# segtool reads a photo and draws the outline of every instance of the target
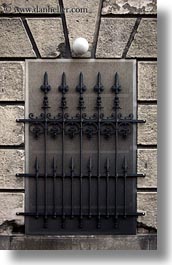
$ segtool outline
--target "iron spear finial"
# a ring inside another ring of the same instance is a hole
[[[48,74],[46,71],[44,74],[44,78],[43,85],[42,84],[40,88],[46,95],[51,89],[51,87],[48,82]]]

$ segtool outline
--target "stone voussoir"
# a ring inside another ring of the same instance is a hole
[[[138,192],[137,195],[137,205],[138,211],[144,212],[146,214],[143,216],[138,217],[138,222],[142,223],[144,225],[149,228],[153,228],[157,229],[157,193],[155,192]]]
[[[24,27],[21,19],[19,18],[0,18],[0,57],[36,57],[31,43]]]
[[[103,2],[102,15],[113,14],[156,14],[157,12],[157,0],[104,0]]]
[[[59,4],[57,0],[48,0],[50,1],[44,0],[4,0],[0,0],[0,13],[8,14],[9,13],[14,13],[16,14],[21,13],[28,14],[32,13],[32,14],[36,13],[40,14],[44,13],[58,13],[60,12],[59,8]]]
[[[16,177],[16,173],[24,173],[24,151],[22,150],[16,150],[0,149],[0,166],[1,170],[0,175],[0,189],[23,189],[24,187],[24,183],[23,178]]]
[[[157,100],[157,62],[139,62],[138,65],[138,100],[146,100],[148,101],[153,100]]]
[[[0,101],[20,101],[24,100],[24,91],[25,73],[25,64],[22,62],[0,62]]]
[[[139,105],[138,108],[138,119],[145,120],[146,120],[146,123],[140,124],[138,124],[138,141],[137,139],[138,144],[145,145],[156,145],[157,143],[157,106],[155,105]]]
[[[157,19],[155,18],[142,18],[139,26],[132,42],[127,54],[127,58],[135,58],[139,57],[144,58],[156,58],[157,56]]]
[[[138,188],[156,188],[157,186],[157,150],[155,149],[138,149],[137,154],[137,170],[139,174],[145,174],[145,176],[143,179],[142,177],[138,178],[137,184]]]
[[[136,19],[134,18],[102,18],[101,21],[99,34],[97,46],[96,57],[99,58],[121,58],[125,49],[136,21]]]
[[[60,51],[59,47],[63,44],[64,46],[65,41],[63,31],[62,20],[59,18],[31,18],[27,19],[28,24],[33,36],[36,43],[41,56],[43,58],[49,57],[50,58],[55,58],[59,56],[60,55]]]
[[[1,134],[0,141],[0,145],[4,145],[2,146],[9,145],[20,145],[24,143],[24,128],[23,124],[19,123],[16,122],[16,119],[25,117],[24,116],[24,107],[22,106],[17,106],[8,105],[4,106],[0,106],[0,136]]]
[[[94,42],[96,31],[96,27],[98,27],[98,18],[99,12],[101,5],[101,1],[97,0],[91,1],[93,0],[86,0],[88,1],[82,0],[81,1],[75,0],[63,0],[64,6],[64,8],[68,8],[70,11],[73,10],[74,12],[70,12],[66,10],[65,14],[66,18],[67,26],[69,34],[69,38],[71,49],[72,49],[73,42],[76,38],[81,37],[85,38],[88,40],[89,46],[89,51],[81,57],[90,57],[93,46],[95,44]],[[75,57],[77,56],[72,51],[72,56]]]

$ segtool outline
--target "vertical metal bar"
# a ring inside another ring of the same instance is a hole
[[[74,208],[73,195],[74,195],[73,192],[73,183],[74,169],[74,164],[73,157],[71,157],[70,171],[71,173],[70,172],[71,176],[71,219],[75,218],[74,217],[73,206]]]
[[[101,227],[101,221],[100,204],[100,134],[101,126],[100,124],[101,120],[100,113],[101,115],[102,103],[100,94],[102,93],[104,89],[102,84],[101,81],[101,76],[100,71],[97,76],[97,84],[94,86],[94,90],[97,94],[97,99],[96,103],[97,115],[98,126],[97,139],[97,228],[100,229]]]
[[[117,172],[118,160],[118,156],[117,154],[118,150],[117,146],[118,142],[118,137],[117,126],[117,122],[115,122],[115,128],[116,126],[115,135],[115,227],[117,227],[117,223],[118,215],[117,210],[118,212],[117,206],[118,208],[117,197]],[[115,120],[117,119],[116,114],[116,110],[115,113]]]
[[[53,156],[53,218],[56,218],[56,182],[57,172],[57,168],[55,164],[55,160]]]
[[[118,110],[120,109],[118,93],[119,94],[121,90],[121,87],[119,83],[119,77],[118,73],[115,74],[114,85],[112,87],[112,91],[115,92],[114,104],[113,108],[115,113],[115,162],[114,160],[115,164],[115,228],[117,228],[118,222],[118,198],[117,194],[118,190],[117,184],[118,186]]]
[[[98,217],[97,223],[97,227],[98,229],[101,228],[101,224],[100,209],[100,109],[98,109],[98,147],[97,162],[97,192],[98,196],[97,205],[97,212],[98,216],[97,219]]]
[[[39,88],[44,92],[44,96],[42,108],[44,111],[44,228],[47,228],[48,224],[47,205],[47,173],[48,175],[47,168],[47,136],[48,130],[47,115],[47,111],[50,107],[49,106],[47,93],[51,90],[50,84],[49,86],[48,82],[48,75],[46,71],[44,75],[44,80],[43,85]]]
[[[62,226],[61,224],[62,228],[64,228],[65,218],[65,210],[64,199],[65,201],[64,196],[64,181],[65,175],[64,171],[65,173],[64,168],[64,110],[61,112],[63,113],[62,118]]]
[[[109,178],[110,170],[110,166],[109,157],[108,159],[107,157],[105,166],[106,172],[106,218],[109,218]]]
[[[90,220],[92,216],[91,209],[91,200],[92,202],[91,193],[91,188],[92,180],[91,182],[92,172],[92,160],[90,156],[88,164],[88,168],[89,182],[89,214],[88,215]]]
[[[45,125],[44,136],[44,159],[45,175],[45,183],[44,181],[45,185],[45,207],[44,212],[45,210],[44,223],[44,227],[47,228],[47,218],[48,220],[47,213],[47,122],[45,117],[45,123],[44,127]],[[46,109],[45,111],[45,116],[46,114]]]
[[[78,108],[80,111],[80,222],[79,227],[82,228],[83,228],[83,193],[82,195],[83,189],[83,179],[82,181],[83,174],[82,170],[83,170],[83,135],[83,116],[82,118],[83,112],[84,107],[85,109],[84,102],[83,94],[86,90],[86,87],[83,82],[83,75],[84,74],[80,73],[79,78],[79,83],[77,87],[76,86],[76,91],[80,93]]]
[[[124,218],[126,218],[126,180],[128,167],[127,164],[127,160],[125,156],[124,155],[124,159],[122,167],[123,168],[124,176]]]
[[[40,217],[39,216],[38,211],[38,185],[39,171],[39,166],[37,157],[36,156],[35,165],[35,171],[36,175],[35,173],[36,187],[35,199],[36,205],[36,218]]]
[[[62,75],[62,79],[61,84],[58,89],[62,93],[61,104],[60,109],[61,107],[62,113],[62,167],[61,171],[62,175],[62,220],[61,227],[64,228],[65,224],[65,218],[66,220],[65,211],[65,192],[64,188],[65,182],[64,183],[65,177],[65,167],[64,163],[65,159],[64,146],[64,138],[65,120],[65,109],[67,108],[67,104],[65,94],[67,93],[68,89],[68,87],[66,83],[66,76],[64,72]]]

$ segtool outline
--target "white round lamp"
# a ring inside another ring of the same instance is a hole
[[[88,51],[89,47],[88,41],[84,38],[80,37],[78,38],[76,38],[73,43],[73,47],[71,48],[73,48],[73,52],[77,55],[82,55],[86,53]]]

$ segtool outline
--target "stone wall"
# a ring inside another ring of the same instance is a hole
[[[23,230],[24,218],[16,216],[16,211],[24,211],[24,184],[22,179],[16,179],[15,174],[24,172],[24,126],[16,123],[16,118],[24,117],[25,71],[25,60],[30,58],[35,59],[56,58],[68,58],[75,57],[71,50],[73,39],[79,36],[87,38],[90,45],[89,52],[83,57],[90,58],[136,59],[137,65],[137,85],[138,119],[146,119],[146,124],[139,124],[137,142],[138,146],[137,157],[137,165],[138,173],[144,173],[147,177],[138,179],[138,211],[145,211],[145,216],[138,218],[138,235],[143,237],[154,235],[157,229],[157,149],[157,63],[157,37],[156,0],[95,0],[93,5],[93,0],[51,0],[47,1],[27,0],[0,0],[0,233],[4,236],[0,236],[0,246],[5,249],[9,249],[8,238],[4,239],[6,235],[15,237],[15,233],[20,233],[18,249],[23,248],[21,241],[26,242],[25,236],[21,234]],[[59,15],[59,7],[69,8],[78,8],[79,12],[67,12]],[[156,249],[156,240],[152,240],[148,247],[142,244],[141,249]],[[114,236],[109,241],[112,249],[123,249],[124,247],[114,244]],[[140,239],[133,241],[132,249],[140,249]],[[107,237],[105,243],[104,249],[107,249]]]

